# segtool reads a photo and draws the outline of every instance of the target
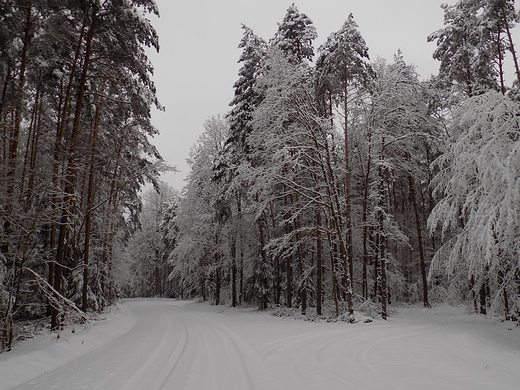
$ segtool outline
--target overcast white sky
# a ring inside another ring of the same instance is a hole
[[[268,41],[277,30],[277,23],[281,22],[293,0],[156,0],[160,11],[160,18],[151,17],[152,23],[158,32],[161,46],[160,54],[149,54],[155,69],[155,81],[160,102],[167,108],[165,112],[153,111],[153,122],[161,134],[152,141],[170,165],[176,165],[181,172],[164,175],[162,179],[179,191],[184,185],[184,179],[188,169],[186,162],[190,148],[203,130],[203,122],[210,116],[227,113],[233,96],[233,85],[238,77],[240,51],[237,47],[242,36],[241,23],[253,29],[256,34]],[[455,4],[455,0],[300,0],[294,2],[299,10],[311,18],[316,28],[318,35],[315,45],[316,50],[331,33],[337,31],[352,12],[367,45],[371,59],[381,57],[391,61],[398,48],[402,50],[406,62],[414,64],[422,79],[437,73],[439,63],[431,58],[436,43],[427,43],[426,36],[443,26],[443,12],[439,5],[443,3]]]

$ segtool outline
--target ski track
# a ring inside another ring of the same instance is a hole
[[[391,390],[442,390],[486,389],[517,390],[520,379],[520,342],[507,343],[520,333],[519,329],[501,335],[496,332],[491,333],[484,319],[473,317],[466,323],[426,314],[414,319],[394,319],[367,324],[316,323],[271,317],[263,313],[162,299],[124,300],[119,306],[124,316],[101,322],[87,333],[95,340],[101,329],[111,329],[107,336],[79,354],[86,334],[69,335],[69,349],[49,356],[45,372],[34,363],[37,359],[24,359],[35,353],[41,358],[43,351],[0,355],[0,390],[68,389],[153,390],[169,389],[188,390],[308,390],[312,389]],[[27,363],[26,378],[7,377],[9,367]],[[58,341],[50,347],[57,349]]]

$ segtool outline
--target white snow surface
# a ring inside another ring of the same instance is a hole
[[[165,299],[128,299],[114,306],[104,319],[86,328],[78,327],[57,333],[48,333],[23,342],[12,351],[0,354],[0,390],[15,389],[132,389],[219,390],[280,389],[295,390],[318,389],[437,390],[455,389],[520,390],[520,327],[493,317],[465,314],[464,307],[415,308],[401,309],[387,321],[375,321],[371,323],[317,322],[275,317],[265,312]]]

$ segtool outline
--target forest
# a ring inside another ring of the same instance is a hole
[[[318,49],[313,46],[317,33],[310,17],[291,4],[272,39],[265,41],[244,24],[239,71],[229,112],[207,118],[202,135],[189,153],[190,172],[181,194],[159,180],[160,172],[169,169],[150,140],[157,131],[151,121],[152,106],[160,109],[146,48],[158,49],[158,36],[146,15],[159,13],[154,0],[100,1],[11,0],[0,3],[0,117],[1,139],[0,172],[4,184],[0,189],[0,350],[8,350],[32,323],[57,329],[70,322],[87,321],[90,312],[100,311],[121,297],[157,296],[207,300],[214,304],[256,306],[260,309],[297,310],[303,315],[336,318],[354,323],[358,312],[387,320],[392,304],[469,304],[475,312],[517,321],[520,311],[520,69],[512,31],[519,19],[513,0],[460,0],[453,5],[443,5],[445,25],[424,39],[437,44],[432,56],[439,61],[439,73],[424,81],[398,51],[392,60],[373,59],[352,14]],[[146,182],[153,187],[141,194]]]

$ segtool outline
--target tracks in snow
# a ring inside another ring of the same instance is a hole
[[[11,360],[11,367],[23,365],[28,372],[34,367],[34,373],[21,380],[8,382],[18,385],[3,385],[1,378],[10,364],[8,356],[0,362],[0,390],[62,389],[159,390],[166,389],[193,390],[271,390],[350,389],[421,390],[458,389],[486,390],[492,388],[517,390],[518,386],[518,368],[520,364],[519,343],[509,347],[492,338],[480,336],[494,333],[478,333],[479,317],[468,319],[469,323],[435,323],[430,316],[427,321],[394,320],[369,324],[314,323],[275,318],[242,310],[228,310],[223,314],[215,313],[220,308],[169,300],[125,300],[120,306],[120,311],[126,311],[127,315],[98,324],[84,335],[74,334],[53,344],[53,364],[40,361],[48,349],[37,350],[39,359]],[[110,337],[104,336],[105,344],[101,346],[100,329],[106,329]],[[88,346],[81,341],[89,339],[98,341]]]

